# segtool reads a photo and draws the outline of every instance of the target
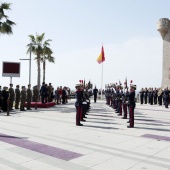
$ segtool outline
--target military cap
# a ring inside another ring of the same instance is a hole
[[[14,84],[10,83],[9,86],[10,84],[10,86]]]
[[[83,85],[81,84],[76,84],[75,87],[81,87]]]
[[[131,87],[135,89],[136,91],[136,85],[132,84],[131,83]]]
[[[22,86],[22,88],[25,88],[25,86]]]
[[[16,85],[16,87],[19,87],[19,85]]]

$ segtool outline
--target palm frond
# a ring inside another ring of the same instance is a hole
[[[2,24],[1,22],[0,33],[5,34],[12,34],[13,32],[12,31],[12,27],[10,25],[5,22],[3,22]]]
[[[11,10],[10,8],[11,4],[12,3],[2,3],[0,7],[0,9]]]
[[[16,25],[13,21],[7,19],[6,22],[7,24],[11,26]]]
[[[45,34],[46,33],[44,33],[40,35],[39,36],[36,32],[36,41],[37,43],[41,43],[43,41]]]

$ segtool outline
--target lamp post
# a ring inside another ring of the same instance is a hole
[[[35,43],[31,43],[29,44],[30,48],[30,58],[28,59],[19,59],[22,60],[29,60],[29,84],[31,84],[31,58],[32,46],[38,45],[42,45],[40,44]]]

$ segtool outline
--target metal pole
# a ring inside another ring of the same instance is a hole
[[[32,43],[30,43],[30,54],[29,67],[29,84],[31,84],[31,55],[32,47]]]

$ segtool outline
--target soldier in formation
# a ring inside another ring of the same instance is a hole
[[[10,111],[13,110],[13,104],[15,96],[15,93],[13,88],[13,84],[10,84],[9,93],[9,109]]]
[[[24,107],[26,99],[26,93],[25,86],[22,86],[21,95],[21,100],[20,107],[20,111],[26,111]]]
[[[27,90],[27,110],[33,110],[29,107],[31,106],[32,96],[32,90],[30,89],[31,85],[29,83]]]
[[[118,113],[118,116],[122,116],[122,119],[127,119],[127,118],[129,114],[129,122],[128,120],[129,125],[126,127],[130,128],[133,128],[134,126],[134,111],[136,104],[135,105],[136,100],[135,95],[136,85],[131,84],[130,86],[130,90],[129,92],[128,88],[126,84],[123,91],[123,87],[120,83],[118,86],[116,82],[116,84],[112,84],[106,87],[105,91],[106,103],[108,105],[114,109],[115,109],[115,112]]]
[[[75,104],[76,110],[76,126],[82,126],[84,125],[80,122],[83,121],[87,121],[83,118],[88,118],[85,116],[89,114],[86,112],[89,112],[90,108],[90,95],[88,91],[88,88],[86,88],[81,84],[76,84],[75,89],[76,87],[76,95],[75,93],[76,100]]]
[[[16,85],[15,94],[15,109],[19,109],[20,96],[20,92],[19,85]]]

